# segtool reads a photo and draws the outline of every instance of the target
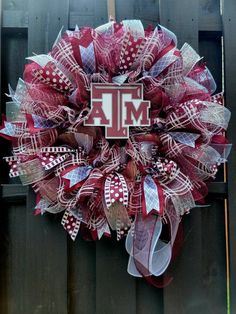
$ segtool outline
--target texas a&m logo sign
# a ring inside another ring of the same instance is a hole
[[[150,106],[150,101],[143,100],[143,84],[136,84],[132,85],[128,84],[117,85],[113,84],[107,84],[91,83],[91,110],[88,116],[87,120],[83,121],[85,126],[105,126],[105,137],[109,139],[114,138],[124,139],[129,137],[129,127],[134,126],[150,126],[149,110]]]

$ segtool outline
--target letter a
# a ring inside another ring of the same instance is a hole
[[[94,101],[90,112],[89,115],[88,119],[84,121],[84,125],[95,125],[95,123],[94,120],[95,118],[99,118],[100,119],[100,123],[96,125],[109,125],[109,121],[106,117],[104,112],[102,108],[102,102],[96,102]]]

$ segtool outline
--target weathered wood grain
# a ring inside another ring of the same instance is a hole
[[[202,297],[200,273],[201,273],[201,257],[202,251],[201,238],[201,217],[199,211],[192,211],[188,218],[189,219],[184,218],[184,230],[185,234],[190,230],[190,235],[184,243],[183,250],[176,262],[173,272],[174,281],[164,290],[164,313],[168,314],[177,313],[185,314],[187,309],[192,313],[197,313],[198,305],[199,304],[198,300]],[[177,35],[179,48],[186,42],[187,42],[198,51],[198,45],[199,41],[198,34],[198,1],[191,2],[186,0],[182,1],[169,0],[160,2],[160,23],[171,30]]]
[[[175,313],[179,313],[183,314],[188,313],[226,313],[226,287],[225,264],[224,212],[223,200],[214,202],[210,209],[193,209],[189,216],[183,218],[184,223],[185,239],[183,245],[183,249],[172,270],[174,278],[173,282],[164,291],[164,313],[170,314]],[[204,2],[193,1],[161,1],[160,22],[175,32],[179,41],[179,47],[186,41],[191,44],[198,52],[200,47],[200,54],[204,53],[206,56],[206,61],[210,60],[209,67],[216,75],[216,79],[220,89],[221,87],[221,48],[219,40],[211,44],[208,39],[202,37],[199,44],[199,6]],[[212,223],[212,229],[207,226]]]
[[[116,239],[111,240],[107,239],[103,239],[97,243],[96,258],[96,314],[108,314],[112,313],[117,314],[121,314],[136,313],[136,283],[134,278],[128,275],[126,269],[127,267],[128,255],[125,250],[124,241],[116,242]]]
[[[22,295],[16,298],[16,304],[21,304],[21,311],[31,313],[58,313],[67,314],[67,237],[63,229],[59,229],[59,219],[50,214],[43,217],[34,217],[32,211],[35,205],[35,200],[33,192],[30,189],[27,199],[25,227],[26,232],[24,241],[26,249],[24,253],[25,262],[25,266],[22,270],[24,277],[24,287]],[[68,16],[69,4],[66,0],[60,1],[60,5],[55,1],[44,1],[37,2],[30,0],[28,8],[29,14],[28,45],[28,54],[31,55],[33,51],[38,54],[47,52],[51,47],[62,25],[68,26]]]
[[[160,23],[171,30],[177,35],[178,41],[178,46],[181,47],[187,41],[194,49],[198,50],[198,22],[199,22],[198,18],[199,4],[198,0],[194,1],[184,0],[160,0]]]
[[[139,314],[156,314],[156,313],[160,314],[164,314],[163,299],[163,289],[159,289],[152,286],[146,282],[142,279],[137,279],[136,282],[136,313]]]
[[[51,49],[53,44],[56,39],[59,32],[63,25],[66,29],[68,28],[69,10],[69,0],[61,0],[60,4],[55,0],[50,1],[44,0],[39,1],[29,0],[29,5],[28,9],[29,15],[28,38],[28,52],[30,56],[34,53],[38,54],[47,52]]]
[[[74,244],[60,227],[60,218],[49,215],[42,217],[33,217],[34,197],[31,190],[27,196],[27,205],[22,204],[26,199],[27,188],[16,185],[2,185],[0,197],[6,201],[0,212],[0,313],[9,314],[47,313],[64,314],[124,314],[128,313],[147,314],[180,314],[211,313],[222,314],[226,313],[226,293],[224,215],[223,198],[227,196],[228,187],[226,183],[217,182],[209,185],[211,196],[209,200],[211,207],[194,209],[190,215],[184,218],[185,236],[183,250],[172,270],[174,281],[164,290],[151,287],[143,281],[132,278],[126,272],[128,257],[125,251],[123,242],[117,243],[112,240],[104,239],[97,243],[88,243],[78,238]],[[233,110],[235,95],[235,58],[236,44],[233,35],[236,29],[235,18],[236,6],[233,0],[226,0],[224,6],[223,23],[220,16],[220,0],[128,0],[116,0],[116,19],[141,19],[145,26],[160,23],[175,32],[179,41],[179,48],[186,40],[204,56],[220,90],[222,83],[220,43],[223,25],[225,46],[225,74],[227,104]],[[107,0],[65,0],[59,1],[11,0],[3,0],[2,23],[2,68],[1,72],[3,77],[2,91],[6,92],[8,81],[14,88],[18,77],[22,75],[24,58],[34,52],[38,54],[47,52],[51,47],[61,27],[74,29],[75,25],[95,27],[107,21]],[[234,296],[236,288],[236,254],[233,249],[235,242],[235,205],[234,194],[236,163],[232,154],[229,160],[229,199],[231,263],[231,305],[232,313],[236,312],[236,300]],[[236,143],[234,124],[231,122],[229,133],[230,141]],[[1,153],[6,152],[8,148],[1,146]],[[5,176],[1,170],[1,179]]]
[[[226,301],[227,303],[226,292],[226,262],[225,241],[224,218],[224,200],[213,199],[210,203],[211,207],[193,209],[190,214],[184,218],[184,240],[182,249],[171,270],[173,277],[173,282],[164,291],[164,309],[164,313],[189,314],[207,313],[226,314],[227,310]]]
[[[222,32],[222,18],[220,10],[220,0],[200,0],[199,3],[199,31],[217,31]]]
[[[61,216],[47,215],[42,217],[33,215],[33,209],[35,205],[35,200],[33,192],[29,191],[25,212],[25,219],[23,224],[25,231],[25,239],[19,238],[20,245],[26,249],[22,252],[21,250],[14,250],[15,254],[25,261],[24,268],[18,268],[19,273],[24,279],[22,286],[22,294],[18,294],[14,295],[16,305],[21,304],[21,311],[16,312],[18,313],[37,313],[43,314],[48,313],[59,314],[68,314],[67,307],[67,236],[60,224]],[[10,314],[17,313],[10,310]],[[10,293],[9,300],[13,297]]]
[[[236,184],[236,163],[235,152],[236,136],[235,127],[236,123],[235,108],[236,91],[235,87],[236,83],[236,64],[235,60],[236,42],[235,32],[236,28],[236,20],[235,16],[236,12],[236,2],[233,0],[228,0],[223,2],[223,27],[224,49],[225,71],[225,91],[227,107],[232,111],[232,117],[227,134],[231,143],[233,143],[233,151],[229,157],[228,168],[228,185],[229,223],[230,267],[230,293],[231,313],[236,313],[236,300],[235,296],[236,290],[236,253],[235,249],[236,243],[236,231],[235,227],[236,213],[235,209],[236,207],[235,188]]]
[[[71,314],[92,314],[96,313],[96,248],[96,242],[91,242],[85,241],[78,236],[75,242],[72,242],[69,238],[68,247],[68,312]]]
[[[5,27],[25,28],[28,27],[28,0],[3,0],[2,3],[2,17],[3,21],[2,26]]]
[[[90,0],[88,1],[84,0],[80,1],[72,0],[70,2],[70,9],[69,26],[71,29],[75,28],[75,25],[78,25],[80,27],[85,26],[96,27],[107,22],[108,20],[107,5],[107,1],[105,0],[95,1],[97,0]]]
[[[145,27],[149,24],[153,24],[155,26],[157,23],[159,19],[159,2],[156,0],[149,0],[145,1],[137,0],[138,1],[132,0],[128,1],[122,0],[118,0],[116,3],[116,18],[119,22],[120,21],[124,19],[141,19]]]

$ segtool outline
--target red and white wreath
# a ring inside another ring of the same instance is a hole
[[[86,27],[59,35],[50,53],[27,58],[32,62],[26,65],[23,80],[19,79],[15,92],[10,88],[9,96],[13,99],[14,109],[10,116],[5,118],[0,131],[1,135],[13,142],[13,156],[5,158],[10,166],[10,177],[20,177],[23,185],[31,185],[37,195],[36,214],[65,212],[61,223],[74,241],[78,233],[94,239],[111,235],[111,230],[115,230],[118,240],[126,236],[126,248],[129,255],[128,271],[132,276],[151,278],[162,275],[171,261],[173,247],[181,217],[205,197],[208,191],[207,183],[215,178],[218,165],[225,161],[230,147],[224,135],[231,113],[224,107],[222,94],[211,95],[217,90],[212,75],[197,53],[186,43],[178,50],[176,35],[159,24],[154,30],[151,26],[145,30],[140,20],[125,20],[120,23],[110,22],[95,29]]]

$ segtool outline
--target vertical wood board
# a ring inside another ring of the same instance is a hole
[[[227,132],[230,142],[234,145],[228,162],[228,187],[229,221],[230,266],[230,294],[231,312],[232,314],[236,312],[236,300],[235,296],[236,290],[236,253],[235,249],[236,243],[236,233],[235,228],[236,214],[235,210],[236,206],[235,192],[236,180],[236,164],[235,151],[236,137],[235,126],[236,120],[235,116],[236,84],[236,61],[235,63],[236,55],[235,53],[236,49],[236,39],[235,35],[236,25],[236,20],[235,16],[236,12],[236,2],[233,0],[228,0],[223,2],[223,29],[224,47],[225,69],[225,91],[227,107],[231,110],[232,114],[231,121]]]

